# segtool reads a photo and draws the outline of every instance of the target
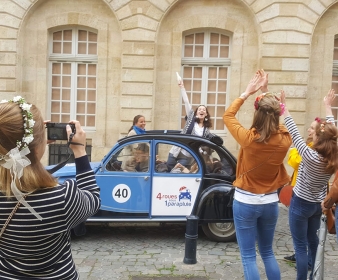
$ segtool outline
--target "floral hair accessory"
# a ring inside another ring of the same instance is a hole
[[[319,123],[321,123],[321,119],[318,117],[316,117],[315,120],[316,121]]]
[[[325,124],[323,123],[320,124],[320,129],[321,133],[324,133],[325,129]]]
[[[23,137],[21,141],[17,140],[17,141],[16,145],[19,150],[23,150],[25,148],[34,140],[33,133],[33,127],[35,123],[32,113],[30,112],[31,104],[27,104],[24,98],[20,96],[16,96],[11,100],[2,100],[0,103],[17,103],[22,110],[22,112],[24,123],[24,133]]]
[[[255,110],[258,110],[259,108],[259,103],[263,97],[265,97],[267,95],[273,95],[277,101],[281,101],[280,100],[275,94],[267,92],[268,93],[264,93],[256,97],[254,104]],[[284,114],[285,110],[285,104],[280,102],[280,107],[281,111],[280,112],[280,116]]]

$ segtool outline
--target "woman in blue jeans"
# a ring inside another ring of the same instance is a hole
[[[279,211],[277,189],[289,182],[290,178],[287,173],[283,163],[285,157],[291,144],[291,138],[286,128],[278,122],[284,106],[275,95],[267,92],[268,75],[260,69],[249,83],[244,93],[233,102],[223,115],[223,120],[229,131],[240,145],[240,149],[237,162],[236,179],[233,184],[236,188],[234,198],[233,209],[237,240],[239,245],[244,272],[245,280],[259,280],[260,276],[256,261],[256,242],[265,267],[266,276],[270,280],[281,280],[279,267],[273,252],[272,244]],[[244,128],[235,117],[240,107],[248,97],[260,89],[265,92],[256,98],[254,104],[255,110],[251,129]]]
[[[297,275],[297,280],[306,280],[308,271],[307,266],[307,249],[309,248],[312,261],[314,262],[318,245],[318,240],[317,231],[320,225],[320,219],[322,211],[321,204],[326,195],[327,183],[331,176],[338,168],[338,150],[337,143],[338,131],[334,124],[331,105],[335,97],[334,90],[330,90],[324,99],[327,117],[323,119],[316,118],[312,123],[308,131],[309,135],[313,140],[313,144],[312,148],[308,147],[299,132],[286,107],[284,112],[285,123],[291,135],[294,144],[302,158],[302,160],[299,166],[296,184],[294,188],[289,211],[289,219],[290,229],[293,240],[296,255]],[[285,104],[285,94],[282,90],[281,99]],[[312,280],[313,268],[310,275],[310,280]]]

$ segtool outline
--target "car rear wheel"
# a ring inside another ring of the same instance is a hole
[[[213,241],[222,242],[226,242],[235,241],[236,237],[236,233],[234,223],[232,222],[228,222],[230,223],[210,223],[202,224],[202,227],[203,231],[207,237]]]

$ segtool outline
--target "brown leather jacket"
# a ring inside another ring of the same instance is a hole
[[[334,204],[338,202],[338,171],[337,171],[332,185],[329,191],[329,192],[324,200],[324,207],[327,208],[331,208],[333,205]]]

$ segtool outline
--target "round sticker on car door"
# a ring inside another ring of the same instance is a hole
[[[112,192],[112,196],[115,201],[119,203],[123,203],[127,202],[130,198],[131,194],[131,190],[130,189],[127,185],[123,184],[119,184],[115,186]]]

